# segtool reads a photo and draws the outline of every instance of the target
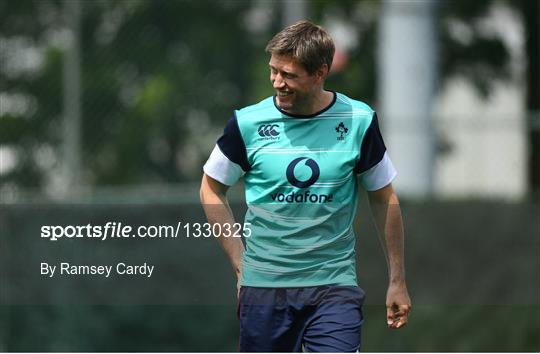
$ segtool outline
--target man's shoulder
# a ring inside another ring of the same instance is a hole
[[[336,93],[337,97],[336,99],[336,103],[343,106],[348,107],[353,110],[359,112],[364,112],[369,115],[371,115],[374,113],[374,109],[372,108],[366,103],[362,101],[348,97],[347,95],[337,92]]]
[[[274,104],[273,97],[274,96],[270,96],[257,103],[250,105],[244,107],[235,111],[235,113],[237,116],[248,116],[252,114],[259,114],[265,112],[277,111]]]

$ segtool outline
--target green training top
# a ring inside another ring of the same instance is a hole
[[[357,203],[357,178],[367,190],[376,190],[388,185],[396,175],[380,133],[375,112],[368,105],[334,92],[334,99],[329,106],[314,115],[304,116],[288,114],[276,106],[274,97],[270,97],[257,104],[235,111],[204,168],[206,174],[226,185],[233,185],[243,174],[245,185],[245,194],[248,210],[244,218],[252,234],[245,238],[245,252],[243,257],[241,285],[259,287],[298,287],[334,284],[339,285],[357,285],[355,259],[355,239],[353,224]]]

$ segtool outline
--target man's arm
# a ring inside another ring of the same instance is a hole
[[[411,306],[411,302],[406,286],[404,262],[404,237],[402,220],[398,197],[394,191],[391,184],[381,189],[374,191],[368,192],[369,199],[371,208],[379,234],[383,236],[381,240],[387,261],[389,277],[389,282],[386,299],[387,315],[387,323],[390,328],[400,328],[406,325]]]
[[[211,225],[217,223],[221,225],[220,231],[228,229],[233,230],[234,218],[227,199],[226,194],[229,187],[217,181],[205,174],[203,174],[200,191],[200,199],[208,221]],[[232,266],[237,276],[237,290],[239,290],[239,285],[241,277],[241,263],[244,247],[240,238],[236,237],[227,237],[220,235],[218,239],[222,247],[227,255]],[[230,228],[222,227],[228,223]]]

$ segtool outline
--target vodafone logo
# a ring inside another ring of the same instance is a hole
[[[289,183],[294,186],[302,190],[295,190],[291,192],[287,191],[277,191],[274,193],[270,193],[270,197],[273,202],[280,203],[288,203],[303,204],[308,203],[312,204],[331,203],[333,202],[333,193],[318,193],[307,188],[317,182],[320,176],[320,168],[316,161],[307,157],[299,157],[290,162],[286,170],[286,176]],[[303,181],[296,177],[298,172],[303,172]],[[307,170],[306,167],[310,169],[309,177],[305,179]],[[297,171],[302,169],[305,171]]]
[[[318,179],[320,175],[320,169],[317,163],[313,159],[305,157],[300,157],[293,160],[288,166],[286,172],[286,177],[290,184],[296,187],[301,188],[306,188],[314,184]],[[311,176],[306,180],[302,181],[296,178],[295,173],[295,169],[298,164],[305,159],[305,165],[311,169]]]

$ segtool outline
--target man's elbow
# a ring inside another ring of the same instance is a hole
[[[386,186],[378,190],[374,191],[368,192],[369,199],[371,203],[380,204],[399,204],[399,200],[393,188],[391,183]]]
[[[220,200],[225,199],[228,187],[213,179],[205,174],[203,174],[201,185],[199,191],[199,197],[202,204],[208,203],[213,204]]]
[[[203,173],[203,174],[200,185],[199,192],[199,197],[201,204],[204,204],[207,199],[208,191],[209,188],[208,181],[206,174]]]

